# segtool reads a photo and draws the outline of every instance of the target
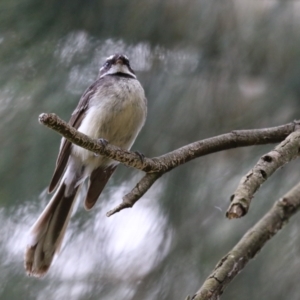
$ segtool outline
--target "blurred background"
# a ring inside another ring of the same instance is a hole
[[[99,69],[106,57],[116,52],[122,52],[128,55],[148,98],[148,120],[133,148],[150,157],[158,156],[194,141],[235,130],[277,126],[300,118],[300,1],[249,0],[184,0],[127,0],[46,0],[1,0],[0,5],[0,225],[0,299],[122,299],[126,300],[181,299],[196,292],[216,264],[269,209],[273,203],[299,181],[299,161],[289,164],[275,174],[259,191],[253,201],[250,213],[240,220],[229,221],[224,217],[230,197],[242,176],[255,164],[261,155],[269,151],[274,145],[260,146],[230,150],[200,158],[176,169],[162,177],[134,207],[107,218],[104,214],[122,200],[123,195],[132,189],[143,173],[120,165],[92,212],[86,213],[80,203],[68,229],[64,247],[43,280],[26,277],[23,266],[23,255],[28,230],[45,206],[50,197],[45,191],[53,172],[61,136],[38,124],[38,115],[43,112],[54,112],[67,121],[82,93],[95,79]],[[232,283],[222,296],[223,300],[236,299],[299,299],[300,251],[299,216],[296,216],[259,254]]]

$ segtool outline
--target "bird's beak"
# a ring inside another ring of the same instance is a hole
[[[121,60],[120,58],[116,60],[116,64],[123,64],[122,58]]]

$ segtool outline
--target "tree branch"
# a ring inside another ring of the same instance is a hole
[[[143,196],[146,191],[150,188],[157,179],[165,173],[195,158],[216,152],[233,148],[247,146],[281,142],[291,133],[295,131],[300,125],[300,121],[296,121],[280,126],[270,128],[249,130],[240,130],[199,141],[192,143],[156,158],[145,158],[141,160],[140,155],[134,152],[124,150],[110,144],[105,145],[99,141],[90,138],[84,134],[79,132],[54,114],[48,114],[44,113],[39,116],[39,122],[44,125],[54,130],[73,143],[97,154],[103,155],[129,166],[143,171],[147,173],[153,173],[153,176],[145,176],[128,195],[123,198],[123,203],[108,213],[110,215],[125,208],[130,207]]]
[[[130,193],[126,194],[123,198],[123,202],[119,205],[113,209],[106,213],[107,217],[109,217],[114,214],[126,208],[131,208],[146,192],[153,184],[162,174],[160,173],[148,173],[140,180]]]
[[[300,152],[300,130],[299,130],[292,133],[282,142],[271,151],[261,157],[257,163],[241,180],[235,192],[231,197],[231,203],[227,211],[226,215],[229,219],[242,217],[248,212],[252,198],[253,198],[254,194],[259,188],[274,172],[285,164],[298,157]]]
[[[101,143],[99,140],[93,139],[82,133],[78,131],[67,123],[54,114],[51,113],[49,114],[44,113],[39,116],[39,121],[40,123],[57,132],[65,138],[71,142],[79,146],[97,154],[102,155],[120,162],[127,166],[129,166],[141,170],[149,169],[149,173],[151,170],[155,170],[156,165],[155,160],[149,159],[145,157],[142,162],[140,155],[134,152],[127,151],[120,148],[114,145]]]
[[[269,212],[251,229],[247,232],[236,246],[225,256],[221,259],[210,276],[205,281],[200,289],[192,298],[194,300],[217,300],[231,281],[261,249],[269,239],[273,237],[288,221],[297,211],[300,207],[300,182],[282,198],[276,202]]]

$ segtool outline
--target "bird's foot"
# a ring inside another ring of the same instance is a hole
[[[103,138],[99,138],[101,139],[98,139],[98,141],[103,147],[107,146],[108,142],[109,141]],[[95,157],[99,157],[99,154],[95,153],[94,154]]]
[[[108,142],[109,141],[103,138],[101,138],[97,140],[102,144],[103,147],[107,146]]]

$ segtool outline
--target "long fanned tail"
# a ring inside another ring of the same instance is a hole
[[[25,268],[28,275],[39,277],[43,276],[49,268],[54,257],[55,253],[59,251],[69,220],[71,216],[73,207],[79,187],[75,188],[70,195],[66,195],[66,186],[63,180],[50,201],[38,219],[32,227],[30,233],[31,240],[29,242],[25,252]]]

